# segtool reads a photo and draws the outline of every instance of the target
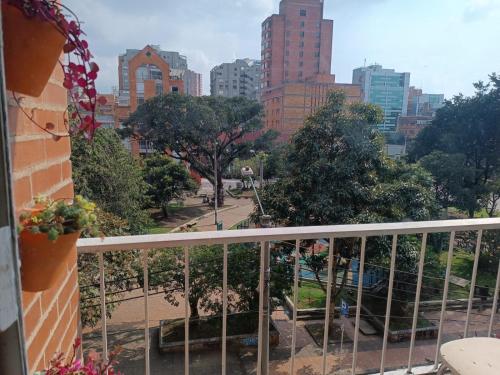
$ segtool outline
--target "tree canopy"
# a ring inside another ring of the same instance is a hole
[[[304,126],[294,136],[287,158],[283,177],[261,190],[261,200],[266,213],[270,215],[276,224],[288,226],[300,226],[399,221],[408,220],[429,220],[435,213],[435,203],[431,175],[420,166],[391,160],[384,155],[382,138],[373,125],[381,121],[382,112],[379,107],[369,104],[347,104],[343,92],[331,92],[326,104],[306,120]],[[335,242],[333,272],[350,267],[351,259],[359,254],[360,244],[358,239],[340,239]],[[390,239],[381,237],[368,241],[366,250],[368,258],[387,258],[390,253]],[[401,236],[398,242],[398,255],[400,259],[411,258],[418,253],[412,239]],[[325,255],[305,254],[305,261],[316,273],[326,266]],[[333,284],[333,295],[337,296],[342,289]],[[348,272],[344,272],[343,284],[345,284]],[[254,216],[256,220],[259,214],[256,209]],[[415,262],[402,262],[414,266]]]
[[[144,232],[150,218],[144,209],[147,199],[145,193],[147,186],[143,179],[141,167],[124,146],[116,131],[112,129],[97,129],[92,143],[81,137],[73,138],[71,159],[73,168],[73,179],[76,193],[80,194],[93,201],[103,210],[127,221],[132,235]]]
[[[429,126],[421,131],[410,149],[409,157],[410,161],[418,161],[433,174],[440,202],[445,208],[451,205],[467,211],[472,218],[475,211],[481,208],[487,208],[493,215],[495,210],[487,206],[491,194],[498,194],[497,183],[500,177],[500,78],[493,73],[488,84],[481,82],[475,84],[476,91],[475,95],[468,97],[457,95],[451,100],[446,102],[444,107],[437,111],[436,117]],[[495,199],[490,203],[497,203]]]
[[[152,141],[155,149],[161,152],[168,149],[174,158],[186,161],[192,168],[218,188],[219,204],[223,202],[222,174],[233,160],[245,154],[252,148],[255,142],[250,140],[258,137],[261,126],[262,107],[258,102],[242,97],[227,98],[221,97],[196,97],[174,94],[161,95],[145,102],[133,113],[125,124],[123,135],[127,137],[137,137]],[[217,161],[218,181],[215,183],[214,172],[215,160]],[[272,134],[261,143],[268,144]]]
[[[183,163],[176,162],[166,155],[157,153],[144,158],[144,164],[143,168],[144,178],[148,186],[147,194],[149,198],[149,202],[155,207],[161,207],[164,217],[168,214],[167,210],[168,204],[173,198],[181,198],[185,191],[195,191],[198,187],[197,183],[191,178],[186,167]]]

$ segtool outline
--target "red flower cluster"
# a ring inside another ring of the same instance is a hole
[[[81,341],[78,337],[73,345],[73,354],[70,360],[66,364],[63,353],[56,354],[50,362],[50,367],[44,371],[44,375],[106,375],[104,374],[113,375],[121,375],[121,373],[115,370],[113,367],[118,362],[114,359],[119,352],[119,350],[110,352],[108,361],[102,361],[98,353],[92,351],[88,354],[87,361],[83,362],[79,359],[76,359],[76,352],[81,345]]]
[[[34,17],[46,22],[51,22],[66,39],[63,50],[67,55],[67,60],[65,64],[61,63],[64,73],[64,87],[69,90],[76,109],[71,115],[70,125],[68,129],[70,135],[83,134],[89,141],[93,137],[95,130],[101,125],[96,119],[95,113],[97,104],[103,105],[107,100],[103,97],[97,97],[97,92],[95,88],[95,81],[98,75],[99,67],[95,62],[91,61],[93,57],[88,47],[88,42],[82,38],[84,34],[80,27],[78,19],[74,13],[54,0],[7,0],[9,4],[17,7],[28,17]],[[68,12],[74,19],[69,22],[63,11]],[[87,112],[89,115],[84,115],[80,112]],[[73,56],[75,61],[70,60]]]

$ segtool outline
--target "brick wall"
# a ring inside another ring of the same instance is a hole
[[[56,142],[51,136],[35,126],[20,110],[10,97],[8,110],[10,133],[11,157],[13,169],[13,187],[15,206],[17,213],[23,208],[29,206],[36,195],[41,194],[57,198],[73,198],[73,184],[71,179],[70,138],[64,137]],[[61,274],[53,289],[37,293],[23,292],[23,304],[25,335],[30,373],[44,368],[55,351],[69,352],[77,334],[79,293],[76,256],[67,263],[67,273]],[[64,125],[64,114],[67,104],[67,94],[62,85],[63,75],[59,65],[54,72],[41,96],[37,98],[23,96],[22,105],[29,114],[33,111],[36,121],[41,124],[52,122],[56,127],[56,132],[62,134],[66,133]]]

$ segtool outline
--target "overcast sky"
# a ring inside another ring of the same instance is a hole
[[[325,0],[325,17],[334,20],[332,73],[336,74],[336,82],[350,83],[353,68],[376,62],[385,67],[412,73],[410,83],[430,93],[443,93],[448,97],[458,93],[473,94],[472,82],[486,79],[491,72],[500,72],[500,0]],[[97,89],[105,94],[118,85],[117,56],[128,48],[141,48],[148,44],[159,44],[163,50],[177,51],[187,56],[189,68],[203,74],[203,92],[209,95],[209,72],[213,66],[239,58],[260,58],[260,24],[268,15],[278,12],[279,0],[64,0],[65,4],[78,14],[95,58],[101,69]]]

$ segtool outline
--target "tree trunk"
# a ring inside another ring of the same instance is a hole
[[[167,210],[168,205],[166,204],[162,204],[161,207],[163,217],[166,218],[168,217],[168,208]]]
[[[222,172],[220,171],[218,171],[217,176],[217,183],[216,181],[217,189],[217,198],[218,202],[217,203],[219,208],[222,208],[224,203],[224,188],[222,180]]]
[[[189,300],[190,312],[190,318],[195,318],[195,319],[199,317],[198,308],[198,299],[194,299],[190,298]]]

